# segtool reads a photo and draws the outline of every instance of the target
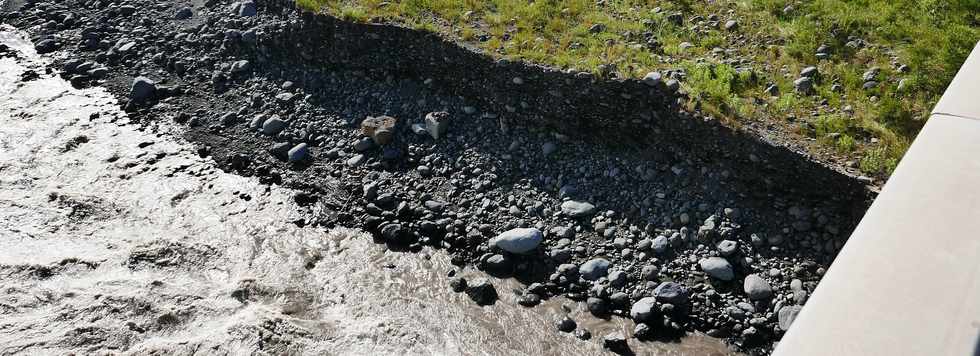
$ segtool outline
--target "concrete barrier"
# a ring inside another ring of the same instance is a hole
[[[887,183],[850,238],[802,311],[775,351],[774,355],[980,355],[980,183],[980,44],[979,42],[933,111],[930,118]]]

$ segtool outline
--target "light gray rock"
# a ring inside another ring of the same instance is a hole
[[[261,133],[268,135],[276,135],[285,129],[287,123],[275,115],[263,122]]]
[[[639,323],[650,321],[656,316],[659,311],[656,298],[652,297],[644,297],[634,303],[630,310],[630,316],[634,322]]]
[[[659,85],[662,81],[662,74],[659,72],[653,71],[655,72],[650,72],[645,75],[643,79],[643,83],[651,87],[655,87]]]
[[[616,270],[618,271],[613,271],[609,273],[608,278],[610,282],[610,286],[616,288],[621,287],[625,285],[627,281],[627,276],[625,272]]]
[[[785,306],[781,308],[778,312],[778,325],[780,329],[784,331],[788,331],[794,321],[801,311],[803,306],[795,305],[791,306]]]
[[[426,115],[425,120],[425,129],[433,139],[438,140],[447,133],[450,120],[450,114],[447,112],[433,112]]]
[[[596,208],[593,204],[586,202],[570,200],[562,203],[561,208],[562,212],[566,215],[573,218],[577,218],[586,217],[594,214]]]
[[[502,233],[498,235],[490,241],[491,246],[494,246],[508,252],[518,254],[525,254],[537,248],[543,240],[543,234],[539,229],[533,228],[517,228]]]
[[[814,82],[812,78],[808,77],[802,77],[794,81],[794,89],[799,93],[808,95],[814,92]]]
[[[766,299],[772,296],[772,288],[768,282],[762,277],[757,274],[751,274],[745,278],[743,286],[745,294],[752,300],[759,300]]]
[[[350,167],[354,167],[358,166],[362,164],[366,161],[366,156],[362,154],[357,154],[348,159],[345,163]]]
[[[596,258],[583,263],[579,268],[579,274],[584,278],[588,280],[596,280],[607,275],[608,269],[611,263],[607,260],[602,258]]]
[[[819,76],[819,71],[817,67],[811,66],[803,69],[800,74],[801,77],[814,78],[818,76]]]
[[[722,256],[730,256],[734,255],[737,251],[738,245],[738,241],[728,240],[722,240],[717,246],[717,247]]]
[[[701,269],[707,274],[713,278],[725,281],[731,281],[734,277],[734,271],[732,266],[726,259],[719,257],[709,257],[704,259],[700,260],[699,264]]]
[[[666,252],[670,246],[669,240],[666,236],[660,235],[653,239],[652,244],[652,248],[655,253],[661,254]]]

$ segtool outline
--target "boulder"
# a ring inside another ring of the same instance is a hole
[[[520,254],[525,254],[532,251],[537,248],[539,244],[543,241],[543,233],[539,230],[535,228],[516,228],[502,233],[498,235],[490,241],[490,245],[511,253]]]

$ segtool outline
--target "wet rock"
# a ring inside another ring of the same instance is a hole
[[[444,111],[440,112],[433,112],[426,115],[425,120],[425,129],[433,139],[438,140],[447,133],[451,117],[449,113]]]
[[[614,332],[609,334],[608,334],[603,337],[603,346],[604,348],[617,353],[624,353],[629,351],[629,348],[626,336],[621,332]]]
[[[630,316],[635,322],[640,323],[651,321],[659,314],[659,310],[656,298],[654,297],[644,297],[634,303],[630,310]]]
[[[576,338],[580,339],[581,340],[589,340],[593,337],[590,331],[586,329],[577,329],[574,334]]]
[[[454,277],[450,279],[450,286],[453,291],[457,293],[464,292],[467,288],[467,282],[465,278],[461,277]]]
[[[562,212],[566,215],[573,218],[578,218],[587,217],[593,215],[596,209],[594,205],[587,202],[570,200],[562,203],[561,208]]]
[[[664,303],[668,303],[678,305],[687,303],[689,296],[689,290],[682,284],[674,282],[666,282],[659,285],[654,291],[654,295],[657,300]]]
[[[577,327],[577,323],[568,316],[564,316],[559,318],[555,321],[555,325],[558,330],[562,332],[569,333],[573,332]]]
[[[582,278],[589,280],[596,280],[607,275],[608,269],[611,263],[607,260],[602,258],[595,258],[584,263],[579,267],[578,271]]]
[[[745,278],[743,285],[745,294],[752,300],[761,300],[766,299],[772,296],[772,288],[767,281],[757,274],[751,274]]]
[[[490,241],[491,246],[496,247],[508,252],[518,254],[525,254],[536,249],[543,239],[543,233],[539,230],[535,228],[517,228],[501,233]]]
[[[541,298],[538,294],[532,293],[525,293],[518,298],[518,304],[522,306],[528,307],[532,307],[537,305],[541,303]]]
[[[649,340],[654,336],[652,328],[648,325],[643,323],[638,323],[634,328],[634,332],[633,334],[636,339],[641,340]]]
[[[130,93],[130,99],[135,102],[144,102],[153,98],[157,91],[156,83],[148,78],[140,76],[135,78],[132,83]]]
[[[492,284],[488,279],[480,279],[473,282],[469,283],[465,290],[467,295],[477,304],[482,306],[494,304],[498,296],[496,290]]]
[[[605,300],[601,298],[593,297],[589,297],[586,301],[586,305],[591,314],[601,317],[605,316],[608,312],[609,308]]]
[[[513,268],[513,262],[505,256],[498,254],[494,254],[489,257],[483,262],[483,266],[485,270],[493,274],[508,274],[512,272]]]
[[[699,261],[700,269],[713,278],[725,281],[729,281],[734,279],[734,271],[732,266],[726,259],[719,257],[709,257]]]

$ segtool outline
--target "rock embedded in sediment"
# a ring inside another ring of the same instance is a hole
[[[621,332],[613,332],[608,334],[603,337],[603,347],[614,352],[620,353],[625,352],[629,349],[628,342],[626,336]]]
[[[584,263],[578,268],[579,275],[588,280],[598,280],[598,279],[606,276],[610,265],[609,261],[603,258],[595,258]]]
[[[288,151],[288,160],[291,162],[302,162],[310,160],[310,155],[308,145],[305,143],[298,144]]]
[[[658,304],[655,297],[644,297],[634,303],[630,310],[630,317],[637,323],[647,322],[653,320],[659,313]]]
[[[743,283],[743,289],[747,296],[752,300],[761,300],[769,298],[772,296],[772,288],[768,282],[764,278],[757,274],[753,274],[746,276],[746,277]]]
[[[592,204],[587,202],[581,201],[569,200],[561,203],[561,211],[566,215],[572,218],[578,218],[587,217],[593,215],[595,212],[596,207]]]
[[[453,291],[457,293],[464,292],[467,288],[467,282],[465,278],[457,276],[450,279],[450,286]]]
[[[274,115],[267,119],[262,125],[261,132],[266,135],[276,135],[283,131],[287,127],[287,122],[281,119],[279,116]]]
[[[721,257],[708,257],[699,261],[699,265],[702,270],[711,277],[723,281],[731,281],[734,277],[734,273],[733,266],[725,259]]]
[[[685,285],[675,282],[666,282],[658,285],[654,291],[654,295],[658,301],[677,305],[687,303],[689,296],[689,291]]]
[[[502,233],[498,235],[490,241],[490,245],[508,252],[516,254],[525,254],[534,250],[538,247],[543,240],[543,233],[539,230],[535,228],[516,228]]]
[[[432,112],[426,115],[424,128],[434,140],[438,140],[446,135],[451,121],[451,117],[449,113],[444,111]]]
[[[153,98],[157,91],[156,83],[148,78],[141,76],[134,78],[131,86],[130,95],[130,99],[135,102],[144,102]]]
[[[577,327],[577,323],[572,319],[566,315],[559,318],[555,321],[555,325],[558,330],[562,332],[569,333],[573,332]]]
[[[472,282],[469,282],[465,290],[466,294],[478,305],[483,306],[494,304],[498,297],[496,290],[492,283],[488,279],[482,278],[484,279],[479,279]]]
[[[183,7],[178,10],[177,11],[174,16],[174,19],[179,20],[183,20],[191,18],[193,15],[193,10],[189,7]]]
[[[380,116],[378,117],[368,117],[362,121],[360,127],[362,135],[371,138],[379,145],[387,145],[393,140],[396,127],[398,123],[398,119],[390,116]]]
[[[662,81],[663,75],[659,72],[653,71],[655,72],[650,72],[645,75],[642,82],[648,86],[653,87],[657,87]]]

